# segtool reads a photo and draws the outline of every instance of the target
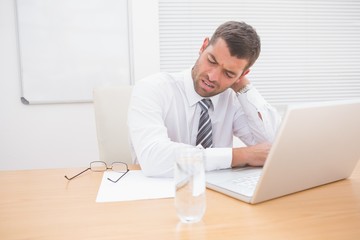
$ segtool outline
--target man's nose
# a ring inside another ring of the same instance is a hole
[[[208,73],[209,81],[217,81],[219,79],[220,75],[220,69],[218,68],[212,68]]]

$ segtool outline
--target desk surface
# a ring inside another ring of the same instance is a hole
[[[1,239],[138,239],[319,239],[360,239],[360,165],[358,165],[351,178],[266,202],[256,205],[250,205],[207,189],[207,209],[203,221],[192,225],[181,224],[176,216],[172,199],[144,200],[139,201],[108,203],[95,203],[97,192],[101,182],[102,173],[88,172],[69,182],[64,178],[64,174],[70,174],[75,173],[77,169],[34,170],[28,171],[0,171],[0,235]]]

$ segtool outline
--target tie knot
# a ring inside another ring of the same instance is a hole
[[[203,111],[208,111],[208,110],[210,107],[212,103],[210,99],[201,99],[203,100],[199,101],[201,107]]]

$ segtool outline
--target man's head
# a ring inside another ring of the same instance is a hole
[[[196,62],[192,72],[195,91],[200,95],[204,97],[210,97],[218,94],[235,85],[240,83],[242,77],[246,75],[249,71],[249,68],[254,64],[260,53],[260,40],[255,30],[250,26],[245,23],[231,21],[223,24],[218,27],[210,40],[206,38],[203,43],[200,50],[200,55]]]
[[[226,43],[230,52],[231,56],[234,56],[240,59],[244,59],[248,60],[248,65],[245,70],[249,69],[255,62],[259,56],[261,50],[261,46],[260,39],[255,29],[251,26],[243,22],[230,21],[224,23],[218,27],[212,36],[210,40],[210,45],[214,45],[219,38],[223,39]]]

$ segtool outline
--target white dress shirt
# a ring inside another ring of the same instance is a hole
[[[190,145],[195,146],[201,109],[197,102],[204,98],[195,92],[190,69],[181,72],[172,74],[164,73],[153,75],[141,80],[134,86],[129,109],[128,122],[131,147],[134,162],[139,163],[144,174],[148,176],[173,176],[175,157],[175,149]],[[205,148],[205,167],[207,171],[231,167],[232,157],[233,136],[239,137],[245,144],[250,145],[265,142],[272,142],[281,120],[276,110],[267,103],[254,87],[243,94],[237,94],[232,89],[228,89],[222,93],[212,97],[212,106],[209,110],[209,114],[212,124],[213,148]],[[258,113],[262,115],[262,121],[259,117]]]

